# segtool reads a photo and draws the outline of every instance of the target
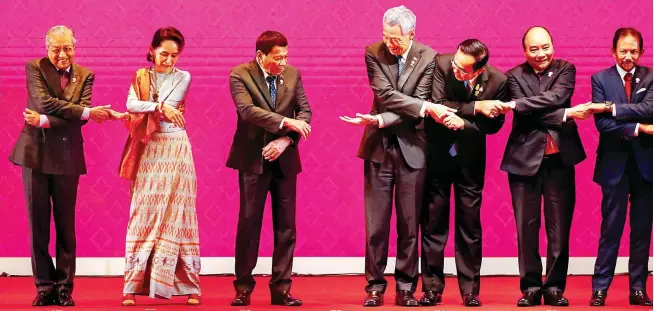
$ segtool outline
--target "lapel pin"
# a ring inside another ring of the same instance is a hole
[[[552,77],[553,73],[554,72],[548,72],[548,77]]]
[[[635,79],[637,84],[638,83],[640,82],[640,78],[637,78]]]
[[[77,82],[77,78],[75,77],[72,78],[72,83],[76,83]]]

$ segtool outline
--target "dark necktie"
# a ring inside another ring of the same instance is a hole
[[[472,90],[472,86],[470,82],[466,80],[465,82],[464,80],[464,84],[466,88],[466,90],[469,96],[471,94],[473,89]]]
[[[633,76],[632,73],[626,73],[626,74],[624,77],[624,85],[627,98],[627,102],[630,102],[630,98],[632,91],[632,80]]]
[[[274,110],[276,103],[276,96],[277,94],[275,82],[276,80],[276,76],[268,76],[266,79],[268,83],[269,87],[269,90],[272,103],[271,104],[271,105]]]
[[[60,75],[60,85],[63,91],[64,90],[65,90],[68,84],[69,80],[68,75],[69,75],[67,71],[65,70],[60,69],[58,71]]]
[[[404,68],[404,59],[402,55],[398,55],[400,56],[397,56],[398,62],[398,80],[402,73]]]

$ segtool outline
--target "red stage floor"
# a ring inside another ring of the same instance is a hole
[[[186,306],[184,297],[176,297],[171,300],[157,300],[144,297],[137,297],[137,305],[132,307],[120,307],[122,278],[114,277],[77,277],[74,295],[77,306],[72,308],[56,307],[48,307],[32,308],[31,301],[35,295],[32,277],[0,277],[0,310],[60,310],[64,309],[101,310],[146,310],[151,311],[188,309],[193,310],[288,310],[288,307],[274,307],[269,304],[269,295],[267,287],[268,277],[257,277],[257,288],[253,294],[252,305],[246,308],[229,307],[233,295],[232,277],[220,276],[203,276],[201,280],[203,295],[203,305],[196,307]],[[592,308],[587,305],[590,293],[590,276],[574,276],[569,278],[566,294],[572,305],[566,308],[545,306],[529,308],[516,308],[515,303],[519,295],[517,277],[483,277],[481,285],[481,298],[484,305],[479,309],[488,310],[589,310],[600,311],[633,309],[634,310],[651,310],[651,307],[633,307],[628,304],[628,278],[624,276],[615,277],[605,308]],[[365,281],[363,276],[303,276],[294,278],[293,294],[304,301],[304,305],[298,309],[327,311],[334,310],[391,310],[406,309],[393,305],[394,293],[394,286],[389,287],[385,298],[386,306],[379,308],[365,308],[361,306],[365,294],[364,289]],[[440,311],[471,310],[462,306],[455,278],[448,278],[443,305],[429,308],[424,307],[412,308],[413,310]],[[647,287],[651,290],[652,282],[650,277]]]

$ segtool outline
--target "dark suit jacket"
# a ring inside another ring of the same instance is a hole
[[[493,100],[508,101],[508,90],[506,75],[488,64],[487,70],[477,78],[475,88],[472,93],[468,93],[464,83],[455,78],[451,62],[452,54],[438,55],[434,77],[432,96],[435,103],[444,100],[443,104],[457,110],[457,114],[465,121],[464,129],[457,131],[450,130],[430,118],[425,119],[425,130],[427,135],[428,153],[429,158],[434,160],[435,165],[445,165],[448,161],[442,161],[438,159],[448,158],[451,145],[456,142],[457,156],[462,167],[473,168],[483,177],[486,160],[486,135],[497,133],[501,128],[504,122],[504,115],[491,119],[482,114],[474,115],[474,100]]]
[[[87,122],[80,120],[84,107],[90,107],[94,74],[89,70],[76,64],[72,64],[68,86],[63,91],[60,87],[60,76],[56,68],[47,57],[28,62],[26,66],[26,81],[28,93],[27,107],[41,114],[46,114],[51,126],[46,129],[31,127],[26,122],[8,159],[13,163],[36,170],[46,174],[65,175],[77,175],[86,173],[81,126]]]
[[[534,176],[540,167],[544,155],[546,143],[546,134],[549,133],[558,145],[563,163],[567,165],[574,165],[583,161],[586,157],[578,132],[576,123],[570,119],[563,123],[564,108],[570,108],[576,80],[576,70],[574,65],[564,60],[553,60],[552,64],[544,71],[540,83],[538,77],[532,67],[526,62],[508,71],[507,75],[510,97],[516,101],[516,108],[514,112],[512,130],[509,137],[502,162],[501,169],[511,174],[526,176]]]
[[[434,60],[437,53],[433,49],[415,41],[409,51],[402,74],[398,80],[398,58],[391,54],[382,41],[366,47],[365,58],[370,85],[374,96],[371,114],[380,114],[387,111],[391,111],[402,117],[402,122],[395,122],[391,120],[384,120],[385,124],[395,124],[383,128],[367,125],[364,131],[357,155],[361,158],[376,163],[383,163],[390,137],[396,136],[404,158],[410,167],[417,169],[425,167],[425,139],[423,118],[419,114],[424,101],[430,100],[434,67]]]
[[[276,83],[277,92],[275,109],[272,108],[270,94],[262,70],[255,60],[233,67],[230,75],[230,89],[237,112],[237,127],[227,161],[227,167],[248,173],[261,174],[269,163],[262,157],[262,149],[270,142],[282,136],[289,136],[294,142],[277,159],[283,174],[298,174],[302,169],[297,144],[300,138],[298,133],[279,128],[284,117],[310,122],[312,114],[305,93],[299,71],[293,66],[287,65],[282,75],[282,79],[278,79]]]
[[[616,117],[609,113],[595,115],[595,124],[600,133],[600,139],[597,151],[597,158],[594,175],[594,181],[603,186],[615,186],[622,178],[630,153],[632,153],[643,177],[651,183],[652,179],[652,163],[653,159],[652,136],[640,132],[636,138],[634,134],[637,123],[652,124],[653,115],[652,106],[653,101],[652,78],[652,67],[637,66],[632,81],[632,91],[630,100],[628,103],[623,82],[615,65],[595,74],[591,77],[592,91],[592,101],[596,103],[607,101],[615,102]]]

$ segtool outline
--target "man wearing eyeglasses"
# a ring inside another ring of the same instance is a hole
[[[81,126],[91,119],[100,123],[110,116],[109,106],[99,106],[91,108],[91,95],[94,76],[91,71],[74,63],[75,53],[75,38],[71,29],[65,26],[54,26],[46,34],[47,57],[28,62],[26,66],[28,99],[24,117],[26,122],[8,159],[15,164],[22,166],[22,171],[27,203],[27,215],[30,231],[32,269],[37,289],[37,295],[33,302],[34,307],[47,305],[74,306],[72,297],[76,247],[75,226],[75,208],[79,176],[86,173]],[[56,268],[48,251],[50,232],[51,213],[53,213],[56,230]]]
[[[490,57],[488,48],[478,39],[469,39],[460,43],[455,54],[445,54],[437,56],[432,93],[432,99],[456,110],[456,114],[448,115],[441,124],[431,118],[425,119],[425,130],[427,137],[427,168],[424,204],[421,214],[422,252],[421,260],[423,292],[421,305],[432,306],[441,302],[445,284],[444,271],[444,252],[449,232],[450,206],[450,194],[453,186],[454,191],[455,235],[455,259],[460,293],[465,306],[482,306],[479,296],[480,284],[480,270],[482,259],[482,234],[480,212],[485,173],[486,153],[486,135],[497,133],[504,123],[504,115],[497,115],[493,110],[507,100],[507,88],[505,75],[487,63]]]
[[[513,124],[502,161],[501,170],[507,171],[517,229],[521,297],[516,304],[522,307],[541,305],[541,299],[546,305],[567,306],[570,302],[564,297],[569,257],[569,236],[575,202],[575,165],[583,161],[586,157],[572,113],[579,107],[588,109],[581,105],[571,109],[571,98],[574,91],[576,70],[574,65],[564,60],[554,58],[553,40],[548,30],[543,27],[530,27],[525,33],[522,40],[526,62],[508,71],[507,76],[510,96],[513,100],[501,112],[514,111]],[[544,213],[546,234],[548,242],[545,281],[542,280],[542,265],[539,250],[539,234],[541,223],[541,213]]]

